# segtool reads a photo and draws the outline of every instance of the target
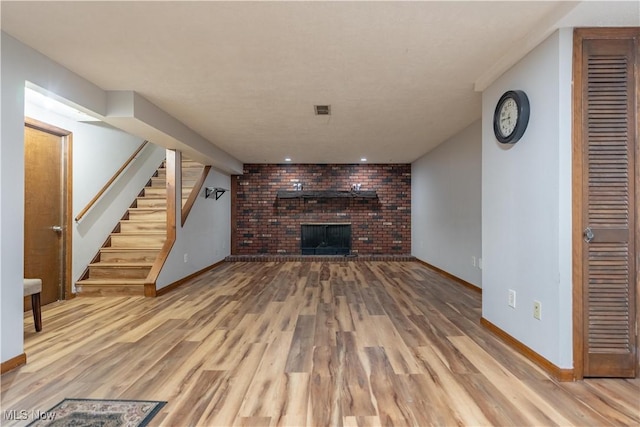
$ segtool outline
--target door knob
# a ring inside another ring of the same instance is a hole
[[[590,243],[593,239],[595,236],[591,228],[589,227],[587,227],[584,231],[583,235],[584,237],[585,242]]]
[[[52,226],[51,229],[56,232],[61,233],[63,231],[63,227],[61,226]]]

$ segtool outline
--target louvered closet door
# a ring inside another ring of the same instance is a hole
[[[584,376],[634,377],[636,364],[635,301],[636,276],[635,253],[635,180],[636,106],[635,67],[637,48],[635,39],[621,40],[583,40],[583,136],[584,140],[583,215],[585,225],[583,254],[584,278]]]

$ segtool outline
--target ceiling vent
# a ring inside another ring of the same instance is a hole
[[[330,115],[330,109],[331,111],[330,105],[314,105],[315,113],[317,115]]]

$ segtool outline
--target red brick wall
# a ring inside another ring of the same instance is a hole
[[[272,254],[300,254],[300,235],[302,223],[351,223],[352,237],[352,252],[360,254],[411,254],[411,182],[411,168],[410,164],[372,165],[331,164],[327,165],[286,165],[244,164],[244,175],[233,176],[232,221],[233,243],[232,254],[239,255]],[[277,190],[293,190],[293,185],[296,180],[303,184],[304,190],[349,190],[354,183],[361,183],[361,190],[377,190],[378,199],[339,198],[327,199],[276,199]]]

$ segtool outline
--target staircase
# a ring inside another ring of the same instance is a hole
[[[144,283],[166,240],[167,221],[166,171],[164,161],[129,208],[85,272],[81,280],[76,283],[77,296],[111,296],[144,295]],[[204,169],[203,165],[191,160],[182,159],[182,205],[184,205]]]

